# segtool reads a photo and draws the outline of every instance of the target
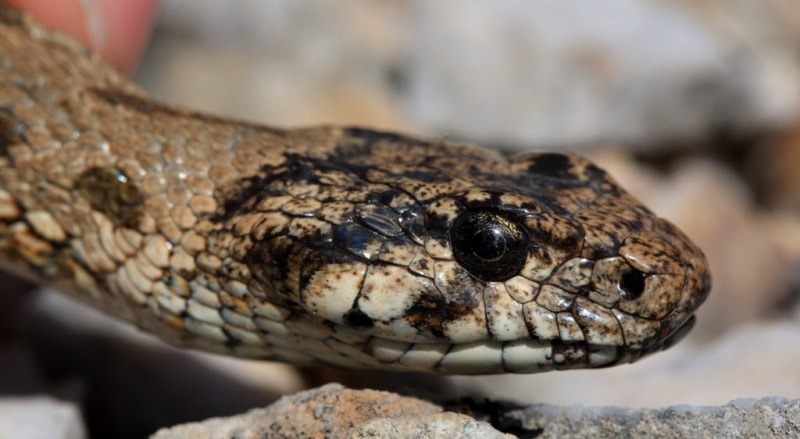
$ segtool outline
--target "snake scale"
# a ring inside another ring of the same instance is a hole
[[[238,356],[313,365],[468,374],[523,373],[628,363],[672,345],[692,327],[695,311],[708,295],[710,278],[705,257],[674,225],[656,216],[616,184],[603,170],[579,156],[550,153],[527,153],[508,158],[491,151],[445,141],[425,141],[399,135],[349,127],[327,127],[287,130],[229,121],[157,103],[66,36],[45,29],[15,10],[0,6],[0,266],[10,272],[56,288],[177,345]]]

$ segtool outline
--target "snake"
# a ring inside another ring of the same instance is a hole
[[[576,154],[527,151],[513,156],[447,140],[428,140],[351,126],[278,128],[231,120],[157,102],[75,41],[6,6],[0,6],[0,269],[56,289],[177,346],[254,359],[349,368],[465,374],[525,373],[626,364],[676,344],[691,328],[712,284],[705,255],[676,226],[655,214],[617,184],[603,169]]]

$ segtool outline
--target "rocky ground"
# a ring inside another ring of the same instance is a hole
[[[503,1],[277,1],[273,2],[166,0],[153,42],[135,79],[162,100],[259,122],[291,126],[324,123],[346,123],[472,142],[509,151],[565,148],[596,160],[654,211],[676,223],[708,254],[715,285],[690,338],[669,351],[633,365],[604,370],[473,378],[348,373],[328,370],[298,371],[287,366],[226,359],[168,348],[53,295],[4,295],[0,320],[6,330],[0,342],[0,393],[11,396],[0,401],[0,437],[53,424],[52,437],[141,437],[176,424],[241,413],[271,403],[281,396],[336,380],[352,388],[369,387],[422,395],[425,401],[383,393],[361,393],[327,386],[226,421],[216,420],[159,431],[158,437],[232,436],[234,431],[303,428],[323,436],[380,437],[403,431],[417,436],[504,433],[525,437],[561,437],[593,432],[661,437],[710,437],[735,433],[762,437],[798,435],[800,336],[800,172],[800,13],[790,0],[760,2],[696,1]],[[310,409],[314,421],[334,424],[268,423],[264,419],[280,419]],[[22,292],[27,287],[7,281],[3,289]],[[334,401],[341,411],[320,413]]]

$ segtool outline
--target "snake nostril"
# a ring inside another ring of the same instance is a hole
[[[633,269],[622,274],[618,285],[618,289],[627,300],[634,300],[639,298],[643,294],[645,287],[645,283],[646,273]]]

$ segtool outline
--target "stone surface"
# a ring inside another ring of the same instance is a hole
[[[671,438],[720,437],[796,437],[800,432],[800,400],[787,400],[782,398],[748,399],[737,400],[722,406],[695,406],[683,405],[652,409],[634,409],[611,407],[562,406],[539,404],[523,407],[495,402],[459,406],[469,411],[471,416],[449,412],[442,412],[442,408],[418,399],[369,390],[355,391],[335,383],[282,398],[271,406],[229,418],[217,418],[198,423],[182,425],[158,431],[151,437],[158,439],[237,437],[376,438],[500,438],[523,437],[550,438],[585,437],[602,438],[625,437]],[[492,425],[475,419],[492,419]]]
[[[318,438],[357,437],[391,437],[387,436],[373,436],[373,433],[386,434],[390,432],[396,437],[459,437],[465,430],[490,434],[500,437],[497,432],[487,425],[463,416],[441,416],[442,408],[419,399],[383,392],[368,390],[358,391],[347,389],[337,384],[330,384],[325,386],[285,397],[265,409],[252,410],[243,415],[225,419],[221,418],[212,419],[199,423],[178,426],[158,431],[151,437],[159,439],[239,437],[281,437],[290,438],[299,437]]]
[[[468,416],[449,412],[420,417],[410,417],[395,419],[384,418],[367,421],[352,428],[348,433],[348,438],[359,439],[373,438],[377,439],[382,438],[390,439],[401,438],[427,438],[460,439],[483,438],[489,439],[500,438],[511,438],[516,437],[509,434],[503,434],[484,422],[480,422]]]
[[[0,437],[4,438],[27,439],[80,439],[88,436],[82,422],[80,410],[76,405],[55,400],[49,397],[40,396],[36,397],[8,397],[0,398]]]
[[[537,439],[580,437],[605,438],[630,437],[665,438],[717,438],[732,437],[763,438],[787,438],[800,436],[800,401],[777,398],[768,398],[759,400],[747,399],[734,401],[721,407],[675,406],[657,409],[632,410],[609,407],[561,407],[545,405],[535,405],[519,410],[512,410],[502,417],[500,429],[507,424],[525,432],[535,432]]]

